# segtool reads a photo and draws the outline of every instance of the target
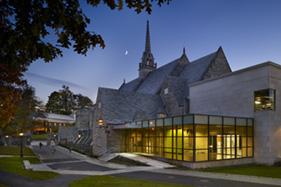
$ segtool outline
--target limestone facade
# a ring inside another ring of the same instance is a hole
[[[266,62],[255,66],[238,71],[221,77],[196,83],[190,86],[190,113],[197,113],[219,115],[239,116],[252,117],[255,119],[254,138],[255,138],[254,145],[254,158],[257,163],[272,164],[280,159],[281,151],[281,97],[281,66],[270,62]],[[254,111],[254,92],[259,90],[268,89],[268,88],[275,89],[275,110]]]

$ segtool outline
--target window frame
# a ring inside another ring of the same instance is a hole
[[[253,94],[253,102],[254,112],[270,111],[276,111],[276,89],[270,88],[266,88],[268,89],[255,90]],[[261,110],[256,108],[256,102],[255,104],[256,94],[258,92],[266,91],[268,90],[270,94],[270,91],[273,91],[273,104],[272,102],[273,106],[272,109],[263,109]]]

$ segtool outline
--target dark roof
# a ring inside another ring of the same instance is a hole
[[[183,58],[183,56],[153,71],[143,80],[138,78],[134,80],[122,85],[118,90],[125,91],[136,92],[140,93],[153,94],[157,94],[161,87],[164,81],[171,75],[183,79],[188,83],[190,83],[201,80],[203,75],[207,70],[212,61],[216,56],[216,52],[210,54],[191,62],[188,61],[187,57]],[[179,68],[184,68],[181,70],[177,69]]]
[[[180,77],[186,80],[188,84],[189,83],[190,83],[201,80],[202,78],[202,77],[207,70],[212,61],[216,56],[216,52],[215,52],[208,55],[191,62],[192,63],[187,64],[181,74]]]
[[[123,91],[136,91],[136,90],[141,82],[142,82],[142,80],[138,78],[135,79],[127,83],[121,85],[121,87],[119,89]]]
[[[164,110],[162,102],[160,96],[156,95],[138,93],[134,92],[122,91],[114,89],[104,88],[99,88],[98,92],[99,102],[101,102],[102,110],[102,115],[105,120],[109,123],[117,124],[118,123],[127,122],[140,119],[152,119],[156,117],[158,112]]]
[[[75,121],[75,120],[74,116],[69,115],[65,115],[52,113],[47,113],[43,112],[41,113],[39,112],[35,114],[34,119],[35,120],[43,120],[52,122],[56,122],[61,123],[59,122],[74,123]]]
[[[160,90],[162,84],[170,73],[171,73],[176,66],[179,61],[179,59],[177,59],[151,72],[143,81],[139,86],[140,87],[136,90],[138,93],[155,94]]]
[[[173,93],[178,103],[182,103],[183,105],[184,98],[187,94],[187,90],[186,81],[183,79],[179,77],[169,76],[166,80],[166,82],[173,91]]]

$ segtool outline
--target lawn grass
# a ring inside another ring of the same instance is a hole
[[[39,171],[37,171],[25,170],[23,164],[23,160],[28,160],[32,163],[36,163],[41,162],[35,157],[26,157],[22,159],[23,158],[17,157],[2,157],[4,158],[0,158],[0,171],[2,171],[17,174],[19,175],[28,177],[32,179],[41,180],[50,179],[55,177],[59,175],[58,174],[53,172]]]
[[[187,187],[187,185],[174,184],[159,182],[148,181],[142,180],[131,179],[122,177],[106,176],[89,176],[91,177],[86,177],[82,179],[74,181],[70,184],[70,187]]]
[[[33,134],[32,136],[32,140],[47,140],[48,138],[48,134]]]
[[[259,176],[264,177],[281,178],[281,167],[279,166],[272,166],[258,165],[253,164],[249,165],[233,166],[223,167],[219,167],[203,169],[200,171],[204,171],[221,173],[237,174],[244,175]]]
[[[20,147],[18,146],[0,146],[0,155],[20,155]],[[24,147],[23,150],[23,154],[26,156],[35,156],[33,152],[30,148],[26,147]]]

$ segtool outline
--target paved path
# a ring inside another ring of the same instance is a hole
[[[2,172],[0,172],[0,183],[3,184],[4,184],[10,187],[68,187],[69,185],[72,181],[81,179],[86,176],[80,175],[61,175],[53,179],[45,180],[30,180],[30,178],[25,177],[14,174]]]
[[[276,187],[276,185],[271,185],[261,184],[246,182],[242,182],[227,180],[211,178],[199,177],[190,176],[173,174],[167,174],[152,172],[134,172],[130,173],[118,174],[114,176],[119,176],[128,177],[132,179],[137,179],[148,180],[165,182],[170,183],[183,184],[192,186],[197,187]]]
[[[215,173],[194,171],[190,170],[190,171],[174,169],[162,169],[158,167],[138,166],[133,167],[129,167],[111,164],[79,154],[80,153],[70,152],[66,149],[57,146],[57,151],[53,154],[59,154],[60,158],[63,154],[65,159],[77,159],[77,160],[58,162],[49,163],[49,167],[54,170],[61,174],[65,174],[96,175],[120,175],[129,177],[140,178],[157,181],[161,179],[168,182],[177,182],[185,184],[191,183],[196,186],[201,186],[203,182],[207,186],[212,186],[215,184],[221,184],[217,186],[225,186],[226,183],[229,186],[237,186],[239,183],[239,186],[270,186],[272,185],[277,186],[281,186],[281,179],[276,179],[261,177],[238,175]],[[34,152],[40,153],[35,147]],[[42,154],[48,157],[43,150]]]
[[[61,147],[57,147],[55,152],[52,152],[50,148],[46,146],[40,149],[38,146],[32,146],[34,152],[43,160],[43,164],[35,165],[31,164],[35,170],[55,171],[61,174],[63,174],[54,179],[43,181],[31,181],[24,177],[17,176],[13,174],[0,173],[0,182],[9,181],[9,186],[58,186],[62,187],[68,185],[70,181],[81,178],[88,175],[107,175],[122,176],[139,179],[184,184],[201,187],[206,186],[214,187],[212,186],[243,187],[264,187],[281,186],[281,179],[274,179],[259,177],[234,175],[226,174],[212,173],[192,171],[187,171],[175,169],[165,169],[149,166],[140,166],[130,167],[109,163],[85,156],[75,152],[74,151],[70,152],[68,150]],[[15,178],[18,180],[11,180]]]
[[[62,150],[57,147],[56,146],[54,150],[51,146],[42,146],[41,148],[38,146],[33,146],[31,147],[34,153],[39,157],[42,162],[51,162],[66,161],[70,161],[77,160],[77,159],[69,154],[65,151]]]

